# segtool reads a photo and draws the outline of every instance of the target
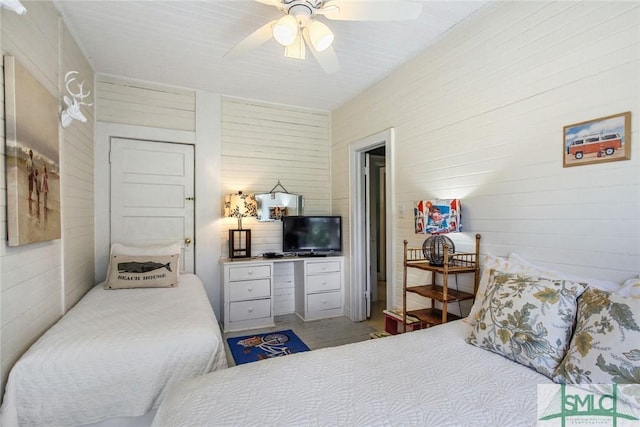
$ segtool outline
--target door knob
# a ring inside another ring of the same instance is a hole
[[[186,246],[188,247],[191,243],[192,241],[190,237],[186,237],[184,241]]]

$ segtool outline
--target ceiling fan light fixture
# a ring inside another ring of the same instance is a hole
[[[287,47],[291,45],[295,42],[298,37],[299,30],[297,22],[295,18],[291,15],[285,15],[278,20],[275,24],[273,28],[273,36],[276,41],[283,46]]]
[[[330,29],[323,23],[319,21],[313,21],[308,27],[308,32],[310,41],[314,48],[317,52],[321,52],[325,50],[331,46],[334,40],[334,35]]]

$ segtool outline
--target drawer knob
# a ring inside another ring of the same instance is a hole
[[[248,270],[248,274],[251,275],[253,274],[253,270]]]
[[[249,309],[248,307],[248,311],[250,314],[253,310],[253,309],[251,306]]]
[[[322,284],[325,285],[328,283],[325,281],[323,281]]]
[[[322,265],[322,269],[325,270],[326,270],[327,266],[326,268],[326,265]]]
[[[326,302],[326,299],[323,299],[322,302],[324,304],[326,304],[327,300]]]
[[[251,287],[249,287],[248,290],[248,292],[252,292],[253,288]]]

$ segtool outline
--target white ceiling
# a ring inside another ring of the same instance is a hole
[[[240,97],[325,110],[333,110],[378,81],[431,44],[446,31],[485,4],[486,0],[464,1],[422,1],[422,14],[417,20],[398,22],[363,22],[331,21],[320,17],[335,33],[334,49],[341,65],[340,71],[327,75],[309,52],[305,61],[284,58],[282,47],[273,40],[238,58],[232,59],[223,57],[225,53],[259,27],[282,15],[275,7],[249,0],[220,1],[214,0],[119,0],[99,1],[55,0],[56,4],[70,30],[97,73],[104,73]]]

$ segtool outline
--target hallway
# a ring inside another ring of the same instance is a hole
[[[385,317],[383,311],[387,308],[386,293],[386,281],[380,280],[377,283],[377,295],[378,297],[376,301],[372,301],[371,306],[371,314],[370,318],[366,320],[366,323],[377,331],[385,331]]]

